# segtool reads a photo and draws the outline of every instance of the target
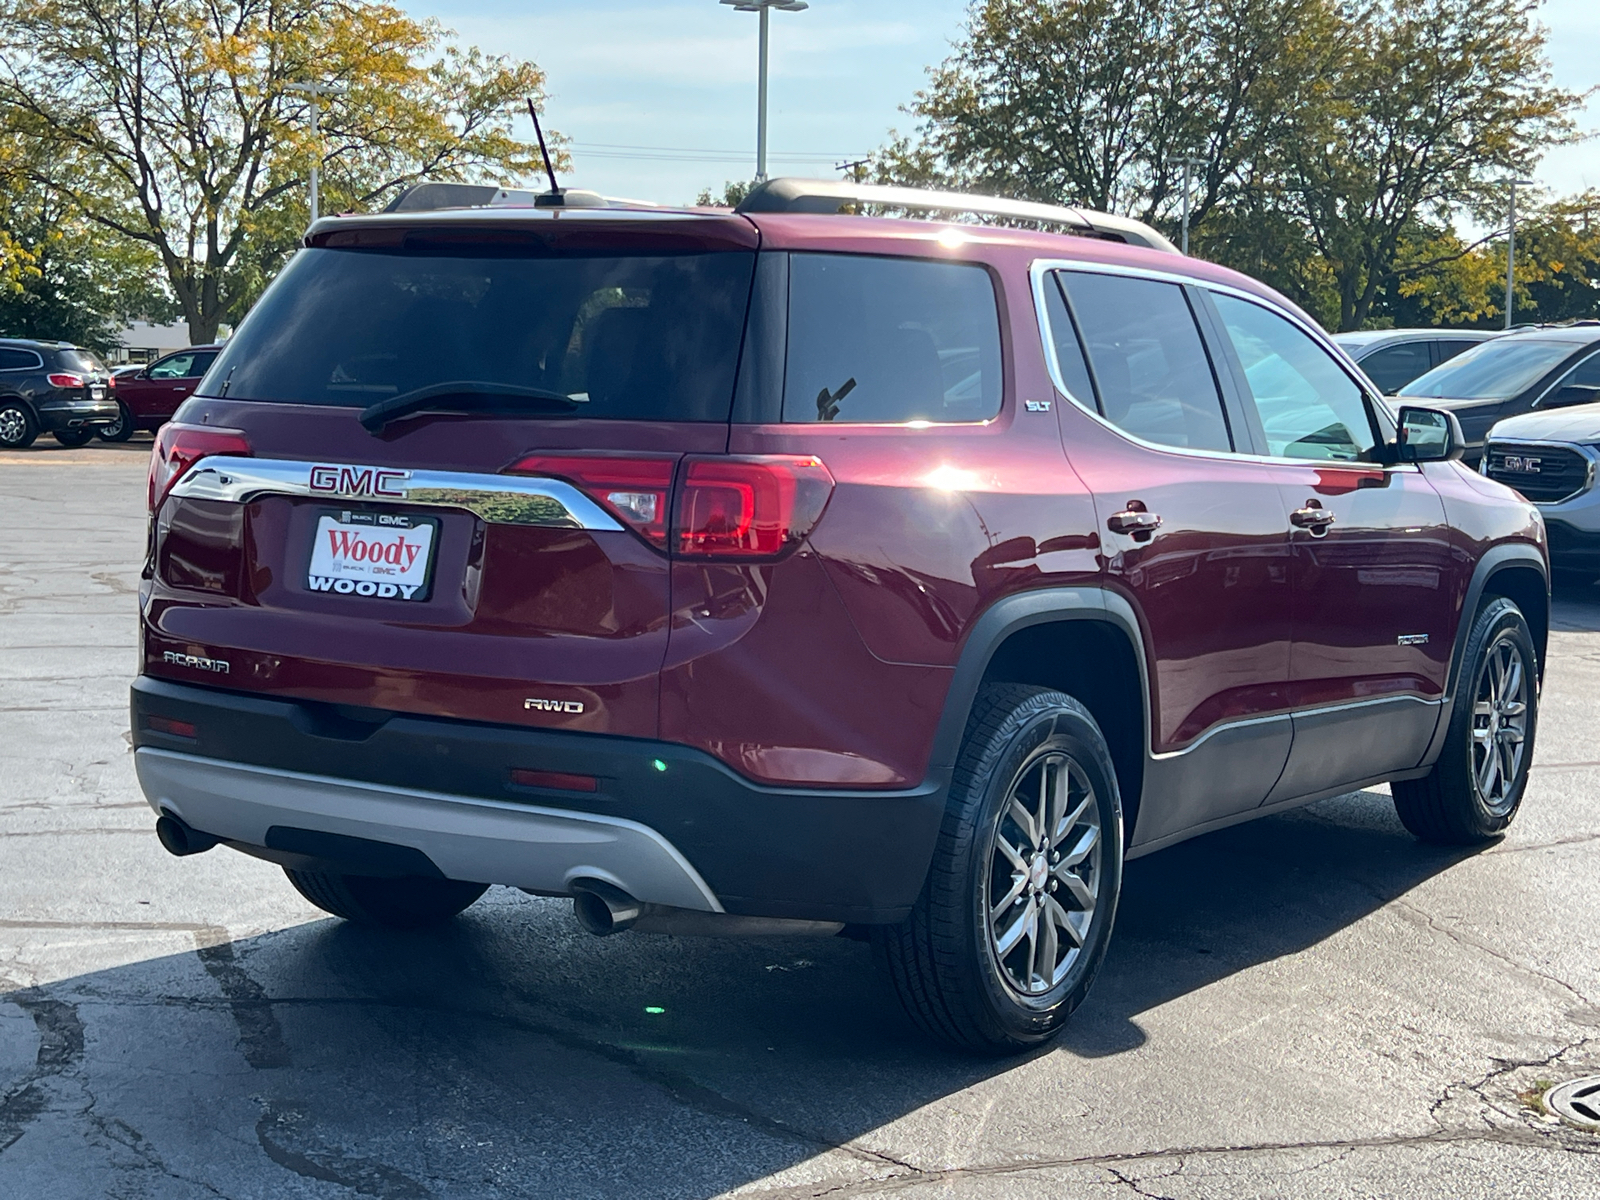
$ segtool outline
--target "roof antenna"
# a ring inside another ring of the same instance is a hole
[[[533,123],[546,172],[550,183],[550,189],[548,193],[537,196],[535,202],[538,207],[557,207],[564,206],[564,194],[557,181],[552,162],[532,98],[528,97],[526,102],[529,114]]]

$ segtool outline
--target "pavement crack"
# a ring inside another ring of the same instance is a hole
[[[84,1029],[75,1005],[46,995],[38,989],[31,988],[5,995],[5,999],[28,1013],[33,1018],[39,1037],[34,1068],[0,1100],[0,1154],[20,1139],[32,1123],[50,1107],[50,1097],[45,1081],[74,1069],[81,1060],[84,1050]]]
[[[1433,916],[1402,897],[1391,900],[1392,907],[1404,918],[1440,934],[1460,946],[1489,956],[1519,972],[1554,985],[1585,1005],[1593,1004],[1589,997],[1565,980],[1508,955],[1488,942],[1462,930],[1441,923]]]
[[[232,942],[226,930],[215,925],[196,931],[197,955],[206,970],[217,983],[227,1000],[240,1035],[239,1044],[247,1062],[256,1070],[290,1066],[290,1054],[269,998],[263,988],[238,963]]]
[[[420,1183],[396,1169],[375,1160],[346,1153],[323,1143],[310,1129],[311,1120],[304,1106],[291,1103],[282,1105],[268,1105],[256,1125],[257,1140],[263,1151],[274,1163],[304,1178],[340,1185],[361,1195],[378,1197],[382,1200],[430,1200],[432,1192]]]

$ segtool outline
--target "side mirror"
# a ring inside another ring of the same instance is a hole
[[[1465,451],[1465,437],[1458,419],[1453,413],[1444,410],[1402,405],[1398,412],[1397,459],[1402,462],[1417,463],[1460,459]]]
[[[1558,408],[1592,403],[1600,399],[1600,389],[1582,386],[1569,385],[1560,388],[1543,401],[1541,408]]]

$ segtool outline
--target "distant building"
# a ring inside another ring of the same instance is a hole
[[[187,348],[191,343],[186,322],[177,322],[166,325],[157,325],[143,321],[133,321],[120,335],[120,346],[112,351],[109,358],[113,365],[148,363],[167,353]],[[219,332],[219,340],[226,336],[226,331]]]

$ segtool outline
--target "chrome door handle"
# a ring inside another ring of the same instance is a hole
[[[1309,506],[1290,512],[1290,521],[1296,527],[1308,529],[1315,535],[1319,536],[1326,533],[1328,526],[1335,522],[1335,517],[1333,513],[1318,506]]]
[[[1107,526],[1114,533],[1129,534],[1137,538],[1149,538],[1162,523],[1161,516],[1145,511],[1125,510],[1112,514],[1107,521]]]

